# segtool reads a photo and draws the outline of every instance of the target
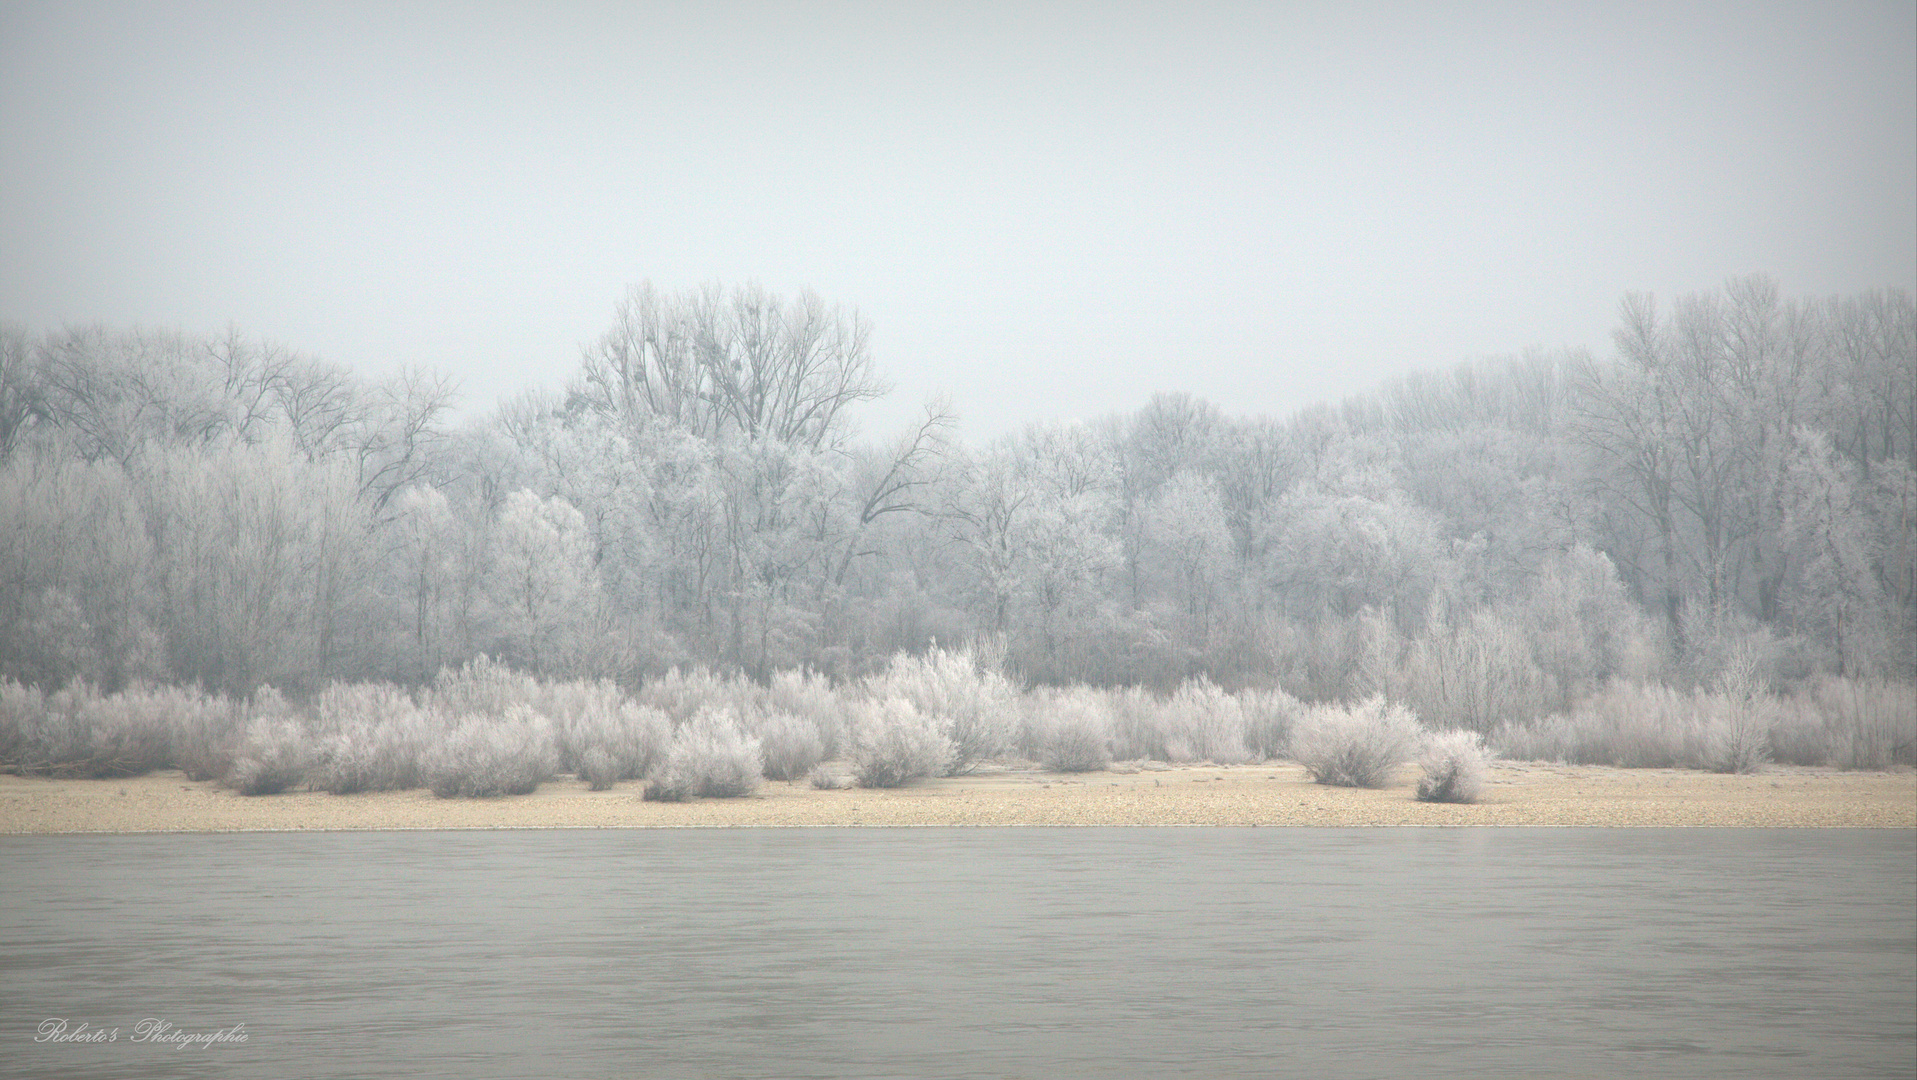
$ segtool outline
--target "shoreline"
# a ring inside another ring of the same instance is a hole
[[[1381,790],[1315,785],[1296,764],[1146,766],[1077,775],[1004,767],[892,789],[815,790],[803,783],[766,782],[754,797],[673,803],[645,802],[637,780],[597,793],[569,776],[550,781],[531,794],[493,799],[439,799],[422,789],[341,796],[308,791],[251,797],[171,771],[121,779],[55,779],[0,775],[0,835],[53,835],[474,829],[1004,827],[1584,827],[1917,828],[1917,771],[1847,772],[1825,768],[1778,766],[1743,775],[1509,761],[1494,763],[1483,800],[1469,805],[1421,803],[1412,796],[1417,770],[1406,766]]]

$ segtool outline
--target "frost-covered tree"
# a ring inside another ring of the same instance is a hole
[[[599,606],[598,583],[591,561],[591,548],[583,517],[568,501],[556,496],[544,500],[524,488],[508,497],[495,523],[490,584],[500,648],[508,660],[535,670],[570,672],[587,645],[585,637]]]

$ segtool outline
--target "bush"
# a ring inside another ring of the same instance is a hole
[[[661,762],[652,770],[644,797],[649,800],[682,801],[694,797],[745,797],[757,791],[764,769],[761,742],[743,733],[732,710],[706,708],[674,734]]]
[[[953,744],[932,718],[922,715],[910,701],[897,696],[862,704],[853,714],[849,737],[856,782],[863,788],[896,788],[913,779],[945,773],[954,753]]]
[[[1417,799],[1424,801],[1462,803],[1477,802],[1487,778],[1489,759],[1481,734],[1473,731],[1454,730],[1426,735],[1418,760],[1422,774],[1417,786]]]
[[[325,688],[314,702],[321,732],[316,762],[311,773],[314,785],[338,796],[367,791],[406,790],[423,784],[422,759],[433,738],[431,718],[397,687],[381,684],[335,684]]]
[[[804,670],[786,670],[773,674],[765,696],[767,709],[772,712],[784,712],[811,722],[816,728],[823,743],[822,754],[824,758],[834,758],[841,754],[845,721],[845,708],[840,698],[824,675]]]
[[[1887,681],[1825,676],[1799,688],[1794,695],[1778,702],[1768,739],[1775,760],[1796,764],[1826,764],[1848,769],[1885,769],[1897,765],[1917,765],[1917,686]]]
[[[1258,760],[1269,760],[1283,757],[1288,753],[1291,730],[1305,708],[1299,701],[1280,687],[1267,690],[1247,690],[1238,695],[1244,718],[1245,741],[1252,756]]]
[[[80,681],[50,695],[32,687],[9,681],[0,684],[0,752],[8,769],[25,774],[76,777],[125,777],[167,767],[172,761],[172,712],[191,707],[191,695],[179,690],[137,688],[104,697],[91,685]]]
[[[592,791],[601,791],[610,789],[621,779],[619,766],[609,750],[602,746],[594,745],[581,753],[574,772],[580,779],[585,780]]]
[[[241,704],[220,696],[210,696],[194,691],[182,690],[183,699],[169,717],[173,764],[184,772],[188,779],[195,781],[219,780],[230,774],[245,731],[245,709]]]
[[[534,709],[553,723],[560,770],[583,774],[580,761],[581,755],[595,743],[604,741],[624,699],[617,686],[609,680],[573,680],[538,685]]]
[[[443,669],[425,696],[427,708],[448,720],[475,715],[497,719],[503,717],[514,707],[533,709],[540,694],[538,684],[532,676],[518,673],[482,654],[461,669]]]
[[[1393,768],[1409,760],[1421,734],[1415,715],[1402,706],[1391,706],[1379,695],[1352,706],[1321,705],[1306,712],[1292,733],[1292,754],[1320,784],[1377,788],[1388,784]]]
[[[557,752],[551,723],[525,705],[514,705],[497,720],[473,713],[459,718],[454,727],[429,748],[422,763],[426,779],[435,795],[441,798],[468,797],[493,797],[531,793],[557,771]]]
[[[846,785],[846,781],[840,774],[822,765],[813,769],[808,777],[808,781],[814,789],[823,790],[842,790]]]
[[[1204,761],[1222,765],[1247,763],[1254,758],[1246,743],[1246,718],[1239,701],[1206,678],[1200,677],[1182,683],[1163,708],[1166,721],[1165,751],[1169,762]]]
[[[910,703],[921,716],[928,718],[951,746],[940,773],[951,776],[970,771],[982,762],[1006,752],[1012,745],[1019,719],[1017,688],[1001,673],[979,669],[972,649],[946,650],[934,647],[920,658],[902,652],[893,656],[885,672],[865,680],[865,691],[872,700],[901,699]]]
[[[1770,761],[1770,712],[1761,702],[1747,700],[1741,701],[1719,694],[1708,697],[1702,703],[1706,710],[1705,730],[1706,746],[1703,764],[1712,771],[1724,773],[1755,773]]]
[[[1660,685],[1618,682],[1579,703],[1569,715],[1552,715],[1534,723],[1501,725],[1494,733],[1491,743],[1507,758],[1628,767],[1663,768],[1694,767],[1709,756],[1707,728],[1692,697]]]
[[[0,676],[0,766],[12,772],[31,772],[34,759],[39,757],[35,746],[37,729],[46,715],[45,695],[39,688]]]
[[[1110,691],[1098,691],[1112,719],[1114,758],[1124,760],[1168,760],[1166,745],[1168,732],[1162,702],[1144,688],[1134,686]],[[1034,747],[1036,752],[1042,752],[1042,747]]]
[[[764,775],[773,780],[792,781],[805,776],[825,758],[824,741],[817,726],[809,720],[781,712],[771,712],[762,717],[755,726],[755,733],[761,742],[764,761]]]
[[[722,676],[704,667],[696,667],[686,670],[673,668],[663,676],[650,680],[640,687],[636,699],[642,704],[656,708],[665,713],[675,725],[685,725],[703,711],[731,709],[738,716],[749,715],[758,703],[762,692],[747,680]]]
[[[1043,723],[1043,749],[1041,760],[1048,769],[1059,772],[1089,772],[1103,770],[1112,763],[1110,713],[1086,687],[1075,687],[1072,691],[1057,697]]]
[[[665,712],[629,701],[621,703],[612,713],[592,713],[578,721],[572,729],[570,739],[576,757],[575,772],[594,790],[606,790],[618,782],[643,778],[664,758],[672,736],[671,724]]]
[[[309,732],[299,720],[282,716],[261,716],[250,723],[226,781],[243,795],[252,796],[278,794],[305,781],[308,769],[315,758]]]
[[[1734,651],[1727,659],[1715,681],[1714,692],[1702,698],[1708,717],[1708,765],[1714,772],[1753,773],[1769,760],[1769,735],[1771,714],[1775,712],[1775,701],[1763,680],[1757,651],[1748,645]]]

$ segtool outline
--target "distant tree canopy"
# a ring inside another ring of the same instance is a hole
[[[889,654],[989,636],[1027,681],[1170,685],[1200,673],[1228,686],[1274,684],[1318,700],[1382,691],[1478,725],[1486,682],[1540,714],[1614,678],[1708,681],[1732,653],[1761,652],[1773,674],[1909,672],[1917,663],[1917,316],[1904,292],[1793,301],[1760,276],[1664,304],[1634,294],[1621,302],[1614,358],[1541,352],[1416,375],[1288,418],[1235,418],[1185,394],[1158,394],[1135,413],[1081,425],[1038,424],[983,446],[964,446],[942,406],[893,439],[859,442],[847,410],[883,393],[863,320],[806,294],[788,301],[759,289],[631,290],[563,393],[515,397],[481,422],[448,428],[449,383],[423,374],[378,382],[245,335],[0,327],[0,675],[40,684],[182,680],[242,693],[266,682],[299,692],[340,677],[419,681],[481,652],[540,675],[643,679],[675,665],[709,664],[757,676],[804,665],[838,677],[866,673]]]

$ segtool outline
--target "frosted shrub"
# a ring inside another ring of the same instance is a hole
[[[181,719],[200,716],[204,699],[197,692],[171,687],[131,687],[120,693],[103,697],[92,685],[78,682],[51,694],[12,681],[0,681],[0,766],[25,774],[83,777],[125,777],[168,767],[175,763],[175,733]],[[232,737],[230,721],[222,724],[222,734]]]
[[[921,658],[903,652],[893,656],[885,672],[865,680],[866,694],[874,700],[903,699],[934,724],[952,746],[942,769],[944,776],[968,772],[986,760],[1010,750],[1019,725],[1018,690],[1002,673],[980,670],[971,649],[947,650],[934,647]]]
[[[681,801],[694,797],[744,797],[756,791],[762,779],[763,761],[760,741],[743,733],[732,710],[706,708],[675,732],[661,761],[651,772],[645,795],[648,800]]]
[[[85,721],[90,730],[90,753],[88,776],[135,776],[172,765],[170,710],[187,706],[187,695],[171,688],[137,686],[93,702]]]
[[[472,715],[499,718],[515,707],[533,708],[539,695],[538,684],[532,676],[518,673],[482,654],[461,669],[442,669],[425,698],[428,709],[448,719]]]
[[[139,688],[105,697],[89,684],[78,682],[50,695],[16,683],[6,683],[0,694],[0,751],[8,768],[27,774],[90,777],[131,776],[168,766],[172,761],[169,709],[187,700],[180,692]]]
[[[1252,754],[1246,743],[1245,715],[1239,701],[1205,678],[1199,677],[1183,683],[1165,704],[1166,733],[1165,744],[1166,760],[1174,762],[1208,761],[1217,764],[1241,764],[1252,760]]]
[[[893,697],[863,704],[854,710],[848,734],[856,781],[862,788],[897,788],[910,780],[945,773],[954,752],[952,743],[932,718],[922,715],[908,699]]]
[[[1480,797],[1488,775],[1489,756],[1481,735],[1473,731],[1454,730],[1429,734],[1424,738],[1418,761],[1422,774],[1417,785],[1417,799],[1424,801],[1459,803],[1473,803]]]
[[[1531,719],[1545,714],[1561,700],[1556,683],[1535,661],[1531,643],[1515,621],[1490,609],[1477,609],[1459,625],[1449,627],[1433,626],[1413,644],[1403,675],[1404,697],[1431,722],[1477,731],[1491,731],[1502,718]]]
[[[1043,739],[1041,760],[1048,769],[1059,772],[1089,772],[1103,770],[1112,763],[1110,713],[1096,696],[1084,687],[1074,687],[1072,691],[1056,696],[1042,725]]]
[[[1266,690],[1245,690],[1238,697],[1244,717],[1245,739],[1248,749],[1255,760],[1269,760],[1283,757],[1288,753],[1291,730],[1304,709],[1303,704],[1282,689],[1274,688]]]
[[[0,678],[0,765],[10,771],[31,772],[36,733],[46,713],[45,695],[37,687],[17,682],[9,678]]]
[[[635,696],[640,703],[661,710],[676,724],[686,724],[702,711],[730,709],[740,716],[749,713],[757,702],[760,691],[746,680],[721,676],[704,667],[682,670],[675,667],[662,676],[645,682]]]
[[[314,785],[334,794],[411,789],[423,783],[421,760],[435,735],[433,721],[402,689],[386,684],[334,684],[320,692],[314,706],[321,733],[312,778]]]
[[[840,774],[822,765],[813,769],[808,777],[808,781],[814,789],[823,790],[840,790],[846,786],[846,781]]]
[[[514,705],[496,720],[476,713],[459,717],[453,726],[429,748],[422,763],[426,781],[437,797],[492,797],[530,793],[557,771],[557,752],[551,723],[525,705]]]
[[[1321,705],[1308,710],[1295,726],[1291,740],[1291,753],[1320,784],[1376,788],[1386,786],[1395,767],[1409,760],[1419,740],[1420,728],[1414,715],[1402,706],[1388,705],[1383,697],[1377,695],[1361,703],[1347,706]]]
[[[586,781],[590,790],[597,791],[609,790],[618,782],[620,769],[612,754],[604,746],[594,745],[579,754],[574,773],[581,779]]]
[[[825,675],[803,670],[788,670],[775,673],[766,692],[766,708],[772,712],[783,712],[812,722],[823,741],[822,754],[824,758],[835,758],[841,753],[845,720],[845,706]]]
[[[618,782],[643,778],[663,759],[672,735],[669,717],[658,709],[626,701],[610,712],[595,710],[575,720],[567,737],[574,756],[574,771],[594,790],[606,790]]]
[[[144,688],[108,696],[88,692],[78,697],[74,733],[85,742],[75,748],[80,754],[69,763],[69,774],[84,777],[132,777],[164,767],[173,760],[168,721],[151,703]]]
[[[313,745],[305,725],[298,720],[281,714],[255,717],[249,724],[227,779],[228,784],[244,795],[253,796],[277,794],[302,783],[314,758]]]
[[[762,743],[765,777],[776,780],[793,781],[805,776],[824,759],[824,742],[816,725],[810,721],[784,712],[772,712],[763,716],[755,725],[755,733]]]
[[[10,746],[8,765],[26,775],[92,775],[88,770],[92,754],[90,732],[82,718],[82,708],[96,696],[89,684],[77,683],[49,695],[37,688],[9,682],[0,700],[6,711],[5,721],[15,727],[5,741]]]
[[[604,732],[611,727],[624,698],[617,686],[609,680],[573,680],[539,685],[534,709],[552,721],[559,754],[560,771],[581,772],[580,757],[595,741],[604,741]]]
[[[1754,773],[1770,761],[1770,720],[1774,710],[1757,701],[1741,700],[1722,694],[1700,696],[1700,713],[1704,722],[1704,752],[1701,764],[1713,771],[1725,773]]]
[[[1748,645],[1733,651],[1720,670],[1711,694],[1700,696],[1701,711],[1707,718],[1707,764],[1713,771],[1735,773],[1755,772],[1769,761],[1769,732],[1771,715],[1775,712],[1775,702],[1762,677],[1758,652],[1753,646]]]
[[[1771,744],[1778,760],[1801,764],[1827,764],[1849,769],[1885,769],[1897,765],[1917,765],[1917,686],[1890,681],[1825,676],[1800,689],[1795,696],[1781,703],[1771,731]]]
[[[1616,682],[1582,701],[1567,715],[1554,715],[1533,723],[1500,725],[1491,741],[1505,758],[1652,768],[1693,767],[1708,756],[1708,734],[1694,699],[1664,686]]]
[[[1105,693],[1105,703],[1112,717],[1114,758],[1124,760],[1167,760],[1168,723],[1163,702],[1144,688],[1133,686]]]
[[[382,720],[352,720],[319,737],[317,755],[311,778],[314,786],[337,795],[374,791],[403,790],[423,786],[422,759],[431,740],[425,713]]]
[[[184,699],[168,719],[173,762],[192,781],[218,780],[229,774],[245,730],[244,706],[222,696],[208,695],[194,691],[182,691]]]

